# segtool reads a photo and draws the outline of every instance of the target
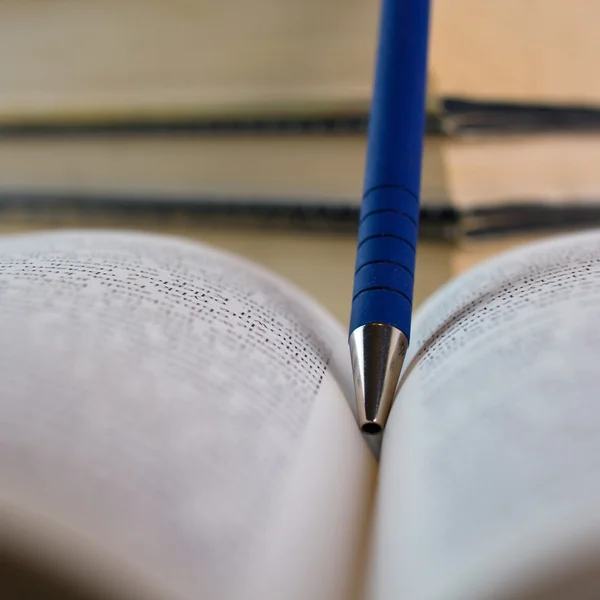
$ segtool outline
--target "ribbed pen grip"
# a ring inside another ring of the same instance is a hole
[[[409,339],[414,283],[415,253],[417,240],[419,209],[418,201],[411,193],[397,187],[384,187],[372,191],[363,201],[359,231],[350,331],[369,323],[378,322],[397,327]]]

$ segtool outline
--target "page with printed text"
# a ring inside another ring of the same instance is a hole
[[[516,598],[588,599],[600,596],[600,407],[599,400],[600,378],[600,232],[561,237],[514,251],[477,268],[437,293],[418,314],[401,387],[387,427],[382,452],[372,576],[372,598],[379,600],[470,600]]]
[[[0,238],[0,540],[1,551],[17,551],[51,566],[85,587],[102,589],[104,597],[187,598],[350,598],[357,591],[376,459],[360,435],[348,403],[349,369],[345,336],[336,323],[297,290],[244,261],[197,244],[142,234],[80,231]]]

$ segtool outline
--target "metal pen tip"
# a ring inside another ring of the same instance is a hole
[[[394,399],[408,344],[408,340],[402,331],[390,325],[371,323],[355,329],[349,339],[358,416],[358,424],[363,433],[373,435],[381,433],[386,424]]]

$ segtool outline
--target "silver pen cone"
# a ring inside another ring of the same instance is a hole
[[[379,434],[385,426],[393,403],[408,344],[408,340],[402,331],[390,325],[371,323],[355,329],[350,336],[349,341],[357,406],[359,427],[365,434]]]

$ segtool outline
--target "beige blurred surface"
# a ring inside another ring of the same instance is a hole
[[[366,107],[370,97],[379,8],[378,0],[232,0],[223,3],[206,0],[129,0],[28,2],[3,0],[0,24],[0,120],[49,118],[94,120],[203,114],[251,113],[277,110],[327,111],[347,107]],[[436,0],[432,10],[429,62],[429,95],[510,101],[595,104],[600,97],[600,78],[593,77],[600,53],[597,25],[600,4],[595,0]]]
[[[370,94],[378,15],[377,0],[305,0],[301,2],[274,0],[216,2],[207,0],[129,0],[28,2],[4,0],[0,25],[0,120],[65,119],[69,121],[140,118],[176,118],[187,115],[261,114],[276,111],[308,112],[367,106]]]

